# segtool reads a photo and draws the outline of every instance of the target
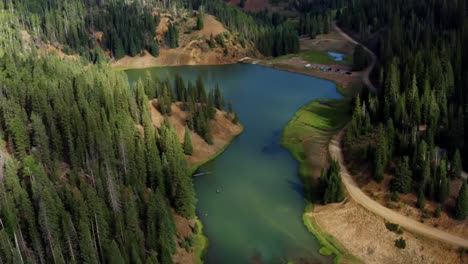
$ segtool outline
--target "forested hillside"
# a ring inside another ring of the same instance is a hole
[[[185,151],[173,127],[167,122],[159,129],[154,127],[150,116],[148,98],[158,98],[162,108],[174,101],[183,101],[191,115],[188,128],[196,131],[209,142],[211,138],[208,123],[216,106],[219,110],[225,106],[219,87],[206,94],[202,79],[186,88],[184,80],[177,76],[172,80],[153,80],[148,78],[131,88],[124,73],[112,71],[108,65],[95,65],[62,59],[42,53],[21,40],[21,21],[14,10],[0,12],[2,38],[0,45],[0,259],[3,263],[171,263],[176,247],[191,247],[191,241],[176,237],[174,213],[189,219],[195,218],[195,200],[192,180],[186,162]],[[171,111],[164,110],[168,116]]]
[[[209,122],[215,116],[215,108],[222,109],[227,106],[217,86],[208,92],[200,78],[192,85],[176,75],[170,80],[154,80],[149,77],[131,87],[123,73],[113,71],[104,62],[107,57],[119,58],[128,55],[135,56],[146,50],[157,56],[160,48],[172,48],[178,45],[179,19],[169,20],[168,29],[163,38],[158,38],[156,30],[162,11],[174,18],[181,9],[192,10],[197,19],[196,30],[203,29],[203,12],[215,14],[231,31],[239,33],[239,41],[255,43],[265,56],[275,56],[298,51],[298,33],[295,25],[282,16],[268,13],[248,14],[218,1],[64,1],[2,0],[0,5],[0,165],[0,261],[4,263],[171,263],[177,247],[191,248],[194,239],[176,235],[175,215],[190,219],[195,218],[195,203],[194,190],[185,155],[191,155],[190,133],[186,132],[184,144],[180,142],[175,130],[167,121],[159,129],[153,125],[149,110],[149,99],[157,98],[159,111],[170,116],[172,103],[177,101],[188,115],[187,128],[199,134],[209,145],[212,141]],[[63,60],[42,50],[44,44],[51,45],[67,53],[79,55],[78,60]],[[215,36],[212,45],[223,45],[223,36]],[[234,113],[231,122],[239,122]]]
[[[150,0],[146,1],[99,1],[77,0],[69,1],[1,0],[0,9],[5,10],[15,10],[19,18],[22,28],[30,34],[36,46],[46,43],[51,43],[61,49],[68,54],[78,54],[94,62],[103,60],[105,51],[114,58],[119,59],[126,55],[135,56],[141,53],[145,50],[157,57],[161,48],[178,48],[178,42],[184,22],[188,18],[179,16],[186,12],[191,12],[200,19],[204,12],[214,15],[233,33],[239,33],[239,39],[244,47],[245,42],[253,42],[258,50],[265,56],[277,56],[297,52],[299,48],[298,35],[296,24],[276,13],[263,12],[256,14],[246,13],[221,1],[192,0],[188,1],[177,0],[169,1]],[[157,39],[156,30],[162,15],[171,17],[167,31],[162,39]],[[199,30],[203,29],[203,24],[198,24],[191,30]]]
[[[383,180],[385,171],[395,175],[391,185],[394,199],[398,199],[398,193],[420,192],[419,200],[426,198],[438,202],[443,207],[449,196],[450,190],[450,180],[461,177],[462,159],[466,166],[468,159],[467,128],[468,122],[468,51],[465,47],[468,42],[468,5],[466,0],[397,1],[358,0],[350,3],[339,16],[339,22],[342,27],[358,35],[365,41],[376,43],[376,52],[380,60],[380,69],[374,74],[380,88],[379,95],[368,95],[356,100],[352,123],[346,134],[345,145],[352,155],[363,156],[373,160],[374,179],[379,182]],[[464,219],[468,209],[465,187],[462,187],[455,210],[457,218]]]
[[[278,56],[299,51],[299,43],[297,31],[295,25],[291,23],[276,13],[273,14],[264,12],[253,14],[246,13],[235,7],[228,5],[221,1],[199,0],[194,0],[194,7],[204,7],[207,12],[213,14],[225,24],[231,31],[240,32],[243,37],[254,42],[258,50],[263,54],[267,56]]]

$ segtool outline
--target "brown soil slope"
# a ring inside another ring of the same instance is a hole
[[[244,49],[241,45],[236,34],[232,34],[213,16],[206,14],[204,16],[204,28],[201,30],[195,30],[191,31],[195,26],[196,22],[194,17],[186,16],[186,20],[179,30],[179,47],[174,49],[165,48],[161,45],[159,57],[154,57],[145,51],[145,56],[138,56],[134,57],[126,56],[112,64],[113,67],[128,68],[143,68],[161,66],[196,65],[212,65],[236,63],[240,58],[261,56],[248,42]],[[208,41],[211,36],[215,37],[220,34],[227,32],[227,38],[225,41],[227,49],[227,55],[224,49],[219,44],[214,48],[210,48]],[[162,17],[161,21],[156,30],[158,33],[158,38],[161,44],[164,35],[167,30],[167,25],[172,18],[168,17]]]
[[[193,146],[193,152],[192,156],[187,156],[187,161],[191,167],[199,165],[205,162],[222,150],[232,141],[232,139],[241,133],[243,128],[238,124],[233,124],[225,111],[216,110],[215,119],[211,121],[211,129],[213,137],[213,144],[209,145],[205,140],[196,133],[191,131],[192,142]],[[176,129],[181,143],[184,141],[184,136],[186,124],[187,113],[181,110],[180,103],[173,103],[171,107],[172,111],[169,121]],[[151,113],[153,124],[159,128],[164,121],[164,117],[157,109],[158,100],[153,100],[151,103]]]

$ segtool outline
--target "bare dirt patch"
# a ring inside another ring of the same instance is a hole
[[[191,238],[194,234],[195,220],[188,220],[179,215],[174,213],[174,220],[176,228],[177,240],[178,244],[176,249],[176,253],[173,255],[173,259],[174,263],[186,264],[190,264],[195,263],[195,257],[192,251],[186,249],[179,245]]]
[[[260,56],[259,52],[248,42],[244,48],[240,43],[237,34],[231,34],[216,18],[208,14],[204,14],[204,28],[201,30],[193,30],[196,24],[196,20],[194,16],[185,15],[185,22],[180,27],[179,47],[174,49],[165,48],[162,44],[160,46],[160,53],[158,57],[154,57],[145,51],[143,56],[137,56],[133,57],[127,56],[119,60],[112,63],[112,67],[125,68],[142,68],[162,66],[195,65],[208,65],[229,64],[236,63],[240,58],[249,57]],[[160,23],[156,29],[158,41],[163,44],[163,37],[168,28],[167,26],[173,17],[163,16]],[[225,41],[227,53],[219,44],[214,48],[210,48],[208,41],[212,35],[214,37],[225,32],[227,37]]]
[[[407,232],[400,235],[390,231],[385,227],[385,223],[383,219],[371,213],[357,204],[352,200],[347,200],[341,204],[333,204],[325,206],[316,206],[314,212],[308,212],[306,216],[315,218],[320,227],[333,236],[337,238],[344,247],[352,254],[368,263],[384,264],[403,263],[401,264],[412,263],[465,263],[468,259],[466,256],[462,258],[457,249],[439,242],[419,237]],[[406,240],[406,249],[401,249],[395,247],[395,241],[401,237]]]
[[[169,66],[192,65],[218,65],[235,63],[240,59],[245,57],[252,56],[251,52],[243,50],[238,50],[234,49],[230,50],[231,54],[225,55],[223,49],[219,48],[214,49],[204,52],[201,47],[197,47],[196,43],[193,47],[170,49],[164,49],[160,50],[160,54],[158,57],[154,57],[145,51],[144,56],[139,56],[133,57],[127,56],[113,63],[111,67],[122,68],[141,68],[156,67]]]
[[[195,132],[191,131],[193,150],[192,156],[187,156],[187,161],[191,167],[201,164],[205,162],[222,150],[232,141],[232,139],[241,133],[243,129],[241,125],[233,123],[227,113],[224,111],[216,110],[215,119],[210,121],[213,138],[213,144],[209,145],[204,139]],[[184,141],[184,136],[186,124],[187,113],[181,110],[180,103],[173,103],[171,107],[172,113],[168,121],[175,127],[181,143]],[[151,114],[153,123],[158,129],[162,125],[164,118],[158,110],[157,107],[157,100],[153,100],[151,103]]]
[[[199,31],[195,31],[190,34],[191,37],[201,35],[208,39],[211,35],[215,36],[217,35],[228,31],[223,25],[220,21],[219,21],[213,16],[208,14],[204,14],[204,25],[203,29]],[[193,26],[195,26],[195,20],[193,20]]]

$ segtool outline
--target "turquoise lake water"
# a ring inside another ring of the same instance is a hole
[[[222,264],[261,263],[286,263],[291,260],[295,263],[331,263],[333,258],[321,256],[318,252],[319,243],[302,223],[302,215],[305,205],[302,186],[297,174],[298,164],[287,151],[280,146],[280,139],[283,128],[301,106],[317,98],[341,98],[334,83],[313,77],[252,65],[227,65],[223,66],[169,67],[126,71],[131,82],[143,77],[148,70],[154,75],[163,78],[173,76],[177,73],[187,80],[195,81],[198,75],[202,76],[207,88],[211,88],[218,82],[227,101],[231,100],[245,130],[227,149],[223,154],[199,169],[210,174],[194,178],[197,197],[197,214],[204,225],[204,232],[209,240],[209,246],[204,263]]]

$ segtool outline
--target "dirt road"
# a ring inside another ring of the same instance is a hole
[[[421,223],[383,206],[366,195],[358,186],[349,173],[344,163],[342,147],[342,141],[344,133],[344,128],[333,138],[329,144],[329,150],[331,157],[340,163],[342,180],[351,198],[359,204],[371,212],[385,219],[390,222],[395,223],[401,226],[405,229],[439,241],[445,242],[453,245],[468,248],[468,239],[463,238],[443,231],[436,228],[425,225]],[[363,82],[369,87],[369,89],[375,92],[377,91],[376,87],[372,84],[369,77],[372,70],[375,66],[377,62],[377,58],[374,53],[363,45],[364,48],[371,58],[371,63],[362,73]],[[335,23],[334,26],[335,30],[346,39],[355,44],[361,44],[342,31]]]
[[[337,32],[346,39],[352,43],[356,45],[360,45],[363,46],[364,50],[368,53],[371,59],[371,61],[368,67],[361,72],[362,76],[362,79],[364,83],[371,91],[376,92],[377,92],[377,90],[370,80],[370,75],[377,62],[377,58],[375,54],[369,49],[361,43],[355,40],[339,28],[334,21],[333,26],[336,32]]]
[[[357,185],[349,173],[344,163],[343,155],[341,145],[342,137],[343,139],[344,130],[343,130],[332,139],[329,145],[329,150],[331,157],[339,162],[341,169],[341,174],[342,180],[351,198],[366,209],[390,222],[395,223],[401,226],[405,229],[422,235],[431,238],[457,246],[468,248],[468,240],[466,239],[423,224],[389,209],[383,206],[366,195]]]

